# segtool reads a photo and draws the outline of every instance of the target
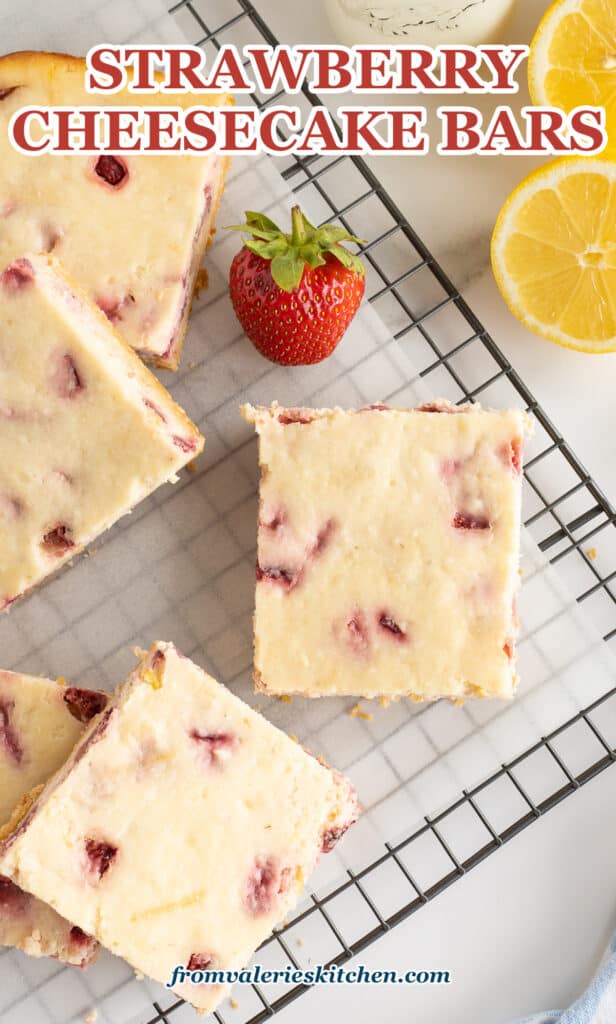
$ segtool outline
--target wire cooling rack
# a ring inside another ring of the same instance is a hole
[[[303,903],[257,954],[264,968],[344,963],[427,902],[616,760],[615,614],[616,538],[613,509],[430,253],[361,159],[346,156],[276,160],[284,182],[268,158],[235,161],[219,224],[237,223],[244,203],[287,217],[290,189],[314,220],[337,220],[362,238],[369,299],[331,359],[297,374],[268,365],[246,344],[228,304],[227,272],[238,238],[220,230],[208,258],[209,289],[195,304],[182,368],[163,380],[208,436],[195,474],[159,491],[95,544],[96,550],[47,582],[0,622],[3,667],[44,675],[66,675],[77,685],[116,685],[132,667],[128,646],[167,638],[299,740],[352,777],[366,810],[343,843],[321,863]],[[370,710],[366,719],[348,716],[352,702],[335,699],[288,704],[253,696],[251,682],[257,464],[255,439],[237,414],[238,401],[359,405],[380,400],[404,407],[431,395],[498,406],[525,405],[536,426],[525,465],[522,630],[519,652],[522,681],[516,702],[469,701],[465,706],[395,704]],[[179,1024],[195,1020],[193,1010],[104,952],[91,971],[81,972],[0,950],[0,1020],[20,1024],[78,1024],[95,1004],[101,1024]],[[143,26],[158,4],[84,0],[80,8],[102,38],[141,29],[144,43],[164,31],[170,42],[183,35],[210,53],[221,44],[276,43],[272,33],[248,0],[189,0],[171,7],[172,24]],[[218,1024],[259,1024],[301,994],[304,987],[243,985],[234,1008],[225,1002],[215,1015]],[[275,103],[280,97],[256,97],[257,103]],[[307,108],[313,97],[293,97]]]
[[[525,467],[525,506],[531,509],[524,522],[530,535],[598,625],[607,647],[616,635],[615,595],[612,588],[616,575],[615,511],[458,291],[363,160],[354,156],[299,158],[295,155],[277,162],[293,193],[318,205],[325,220],[337,220],[353,233],[365,236],[367,223],[374,227],[361,251],[368,268],[368,298],[397,340],[413,344],[412,359],[431,392],[459,402],[485,398],[489,404],[524,404],[536,422],[534,450]],[[313,930],[319,959],[340,966],[431,900],[616,760],[616,690],[612,676],[594,689],[599,695],[451,803],[395,842],[385,842],[381,854],[321,894],[312,894],[305,906],[260,949],[259,960],[274,965],[302,966],[292,944],[292,936]],[[182,0],[169,9],[190,41],[208,50],[227,42],[277,44],[276,37],[249,0],[187,0]],[[253,985],[253,1012],[233,1016],[234,1021],[258,1024],[305,992],[303,985],[268,991]],[[184,1004],[177,1000],[164,1009],[157,1001],[147,1024],[182,1020]],[[349,939],[340,924],[341,913],[354,914],[363,923]],[[461,849],[453,838],[460,819],[464,817],[466,841]],[[282,93],[253,99],[262,107],[277,103]],[[306,92],[294,101],[307,106],[319,101]],[[213,1015],[220,1024],[228,1021],[220,1010]],[[535,781],[539,773],[545,779],[539,790]],[[379,896],[388,891],[386,908]],[[599,558],[593,545],[602,547]]]

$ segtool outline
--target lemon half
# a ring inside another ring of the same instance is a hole
[[[529,60],[529,86],[533,104],[554,106],[569,112],[576,107],[589,105],[606,107],[606,126],[611,145],[616,147],[616,0],[558,0],[546,12],[532,41]]]
[[[492,238],[492,266],[497,283],[512,312],[530,330],[558,344],[587,352],[600,353],[616,351],[616,162],[585,157],[560,159],[540,168],[528,176],[509,197],[499,215]]]

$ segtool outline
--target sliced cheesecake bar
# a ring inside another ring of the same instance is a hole
[[[173,370],[177,367],[187,322],[192,291],[208,239],[212,236],[217,208],[223,191],[227,160],[215,155],[184,154],[177,156],[130,153],[119,155],[40,154],[35,158],[16,151],[8,142],[9,121],[20,107],[63,106],[163,107],[218,106],[231,102],[227,94],[134,93],[127,89],[111,94],[88,94],[85,88],[85,60],[67,55],[33,52],[9,54],[0,58],[0,133],[4,141],[0,166],[0,267],[27,251],[53,253],[133,347],[150,361]]]
[[[62,275],[50,256],[34,256],[19,259],[0,271],[0,571],[0,609],[5,609],[18,597],[75,554],[164,481],[169,480],[203,448],[203,437],[97,308]]]
[[[0,871],[68,917],[137,970],[167,984],[178,964],[193,970],[235,969],[242,965],[296,902],[321,853],[330,851],[359,813],[355,793],[345,778],[327,768],[167,643],[156,643],[141,661],[107,708],[86,733],[64,767],[15,819],[0,846]],[[225,993],[221,986],[185,984],[176,991],[200,1009],[213,1010]]]
[[[517,630],[515,602],[517,592],[523,440],[531,424],[522,410],[490,411],[475,405],[457,407],[438,401],[417,409],[390,409],[379,405],[356,411],[243,407],[243,415],[258,431],[261,472],[255,627],[256,687],[272,694],[398,696],[419,698],[512,697],[516,681],[514,641]]]
[[[2,671],[0,675],[0,830],[25,795],[51,777],[65,761],[90,720],[106,707],[107,695],[101,692],[64,686],[55,681]],[[85,966],[96,956],[98,944],[78,927],[70,923],[49,906],[22,890],[0,872],[0,946],[14,946],[33,956],[51,956],[72,965]]]

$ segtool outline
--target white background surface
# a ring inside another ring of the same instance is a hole
[[[586,983],[616,922],[616,771],[612,769],[571,798],[361,956],[359,961],[373,968],[437,968],[450,970],[453,984],[442,988],[397,987],[327,988],[310,992],[278,1016],[282,1024],[313,1024],[315,1017],[327,1022],[419,1022],[423,1024],[501,1024],[537,1009],[568,1004]],[[375,158],[372,167],[448,271],[541,402],[612,500],[616,499],[616,474],[613,389],[616,356],[592,357],[566,352],[530,335],[511,318],[497,292],[488,267],[489,237],[500,203],[534,161],[519,158]],[[318,0],[256,0],[256,4],[283,42],[326,42],[332,39]],[[518,14],[509,34],[511,41],[526,41],[544,9],[544,0],[518,0]],[[12,26],[22,45],[35,44],[30,13],[19,37],[19,25]],[[2,15],[12,5],[3,0]]]
[[[314,1021],[354,1020],[355,1024],[404,1021],[425,1024],[500,1024],[540,1009],[568,1005],[587,982],[616,923],[616,771],[612,769],[571,798],[357,959],[373,969],[421,967],[450,969],[454,983],[443,988],[373,987],[314,990],[279,1015],[282,1024],[310,1024]],[[489,240],[494,221],[505,196],[538,160],[533,158],[445,158],[434,156],[372,158],[372,167],[461,290],[611,500],[616,499],[616,408],[615,403],[616,355],[594,357],[567,351],[536,338],[514,321],[500,297],[489,271]],[[257,5],[283,42],[329,42],[333,38],[319,2],[282,4],[281,0],[259,0]],[[508,35],[511,42],[528,42],[547,4],[542,0],[520,0]],[[523,82],[519,103],[527,99]]]

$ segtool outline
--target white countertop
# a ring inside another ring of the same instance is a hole
[[[312,991],[278,1015],[283,1024],[311,1024],[315,1020],[353,1019],[354,1023],[415,1021],[428,1024],[500,1024],[537,1010],[567,1005],[586,984],[616,922],[616,770],[610,770],[585,787],[360,956],[358,961],[373,969],[421,967],[450,969],[454,983],[440,988],[396,986],[329,987]],[[613,502],[616,498],[616,444],[614,390],[616,355],[590,356],[565,350],[536,337],[515,322],[498,293],[489,268],[489,240],[496,215],[506,195],[539,159],[535,158],[429,157],[373,157],[372,168],[460,289],[571,445]],[[283,43],[323,43],[334,39],[319,3],[282,5],[279,0],[259,0],[257,5]],[[521,0],[509,34],[510,42],[528,42],[548,0]],[[528,100],[524,84],[516,103]]]
[[[308,1024],[352,1020],[356,1024],[417,1021],[426,1024],[502,1024],[535,1010],[568,1004],[587,981],[616,922],[616,769],[606,772],[532,826],[470,874],[362,954],[359,960],[371,969],[449,969],[453,983],[442,987],[397,986],[327,987],[311,991],[279,1014],[280,1024]],[[612,375],[616,375],[616,356],[590,357],[562,350],[527,333],[509,314],[494,285],[488,265],[489,238],[496,214],[505,196],[536,160],[521,158],[443,158],[432,155],[424,158],[382,157],[371,161],[374,170],[450,275],[612,501],[616,498],[616,443]],[[283,42],[328,42],[332,37],[318,0],[282,3],[278,0],[254,0]],[[510,31],[511,41],[527,41],[548,0],[518,0],[518,13]],[[32,43],[33,6],[13,5],[1,14],[11,19],[12,39]],[[126,15],[127,5],[111,3],[114,19]],[[52,10],[45,0],[36,0],[43,14]],[[57,23],[58,47],[65,29]],[[107,38],[114,36],[108,22]]]

